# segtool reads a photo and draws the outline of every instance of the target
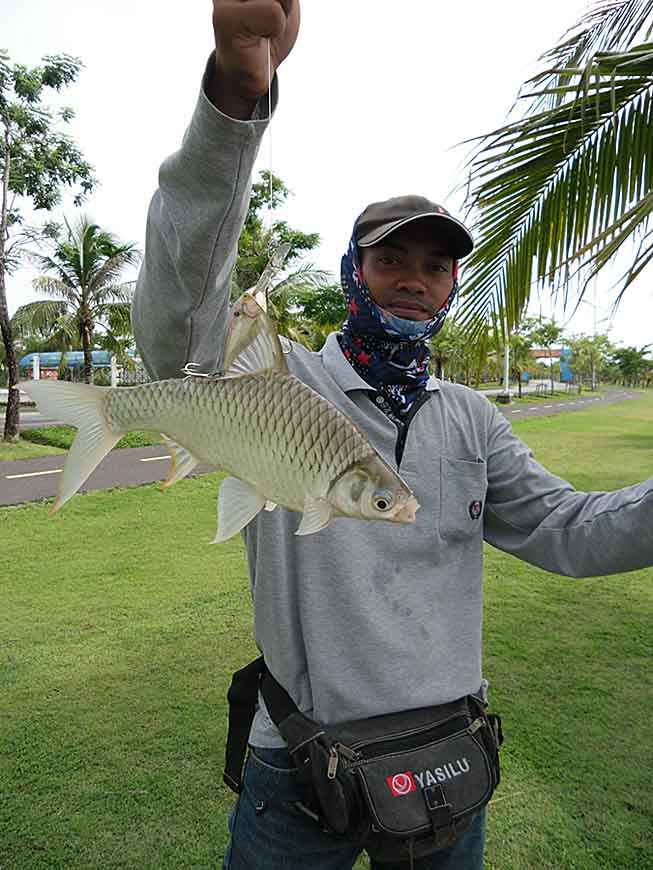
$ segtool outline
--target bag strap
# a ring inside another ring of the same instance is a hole
[[[258,694],[260,690],[270,717],[286,742],[291,753],[298,751],[306,743],[324,733],[322,727],[302,714],[290,696],[267,669],[262,655],[234,674],[227,696],[229,707],[229,719],[223,780],[228,787],[239,795],[242,787],[242,771],[247,750],[248,740],[258,701]]]
[[[265,672],[264,658],[261,656],[240,670],[234,673],[227,697],[229,705],[229,716],[223,782],[239,795],[242,785],[242,770],[247,748],[248,739],[256,708],[261,677]]]

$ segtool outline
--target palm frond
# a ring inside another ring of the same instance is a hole
[[[65,302],[49,300],[35,302],[20,306],[12,317],[11,324],[17,335],[23,336],[33,334],[47,336],[61,327],[67,316],[67,306]]]
[[[634,44],[648,42],[653,34],[653,6],[649,0],[598,0],[579,21],[566,32],[559,43],[540,57],[540,62],[545,66],[545,70],[529,81],[526,86],[535,84],[539,87],[547,87],[547,93],[535,104],[534,108],[552,108],[563,102],[564,97],[554,89],[569,84],[573,79],[575,70],[588,64],[597,53],[609,51],[618,52],[626,50]]]
[[[91,309],[105,306],[110,303],[118,303],[131,304],[134,292],[134,282],[120,284],[107,284],[101,287],[96,288],[93,294],[89,294]]]
[[[51,276],[46,275],[34,279],[32,283],[33,288],[39,293],[57,297],[57,298],[65,301],[71,305],[79,305],[80,297],[78,290],[61,279]]]
[[[586,64],[597,52],[612,51],[620,51],[636,42],[647,42],[653,34],[653,4],[648,0],[598,0],[584,16],[565,33],[561,41],[553,48],[541,56],[540,60],[551,65],[553,69],[550,74],[555,78],[566,75],[569,68]]]
[[[42,273],[51,273],[57,276],[59,280],[72,288],[76,288],[80,285],[73,272],[62,263],[59,262],[52,257],[32,251],[27,251],[26,256],[30,263]]]
[[[653,205],[653,44],[645,44],[623,52],[598,54],[586,67],[574,70],[575,82],[551,89],[546,87],[533,95],[537,100],[553,90],[565,99],[558,105],[502,127],[486,137],[470,164],[470,201],[477,214],[473,231],[477,238],[477,247],[467,262],[459,316],[476,331],[494,315],[507,318],[509,331],[517,324],[527,304],[533,282],[565,290],[565,300],[574,273],[581,296],[583,291],[582,277],[588,280],[628,241],[645,234]],[[641,263],[647,259],[649,249],[646,245],[639,255]],[[634,278],[626,275],[624,289]]]
[[[88,286],[90,295],[96,295],[108,285],[114,285],[121,275],[126,266],[139,264],[141,258],[141,254],[132,243],[120,247],[113,252],[96,270]]]
[[[313,289],[318,290],[330,286],[334,283],[333,275],[327,271],[319,269],[309,263],[303,264],[276,284],[271,292],[275,294],[280,294],[286,292],[295,292],[301,289]]]
[[[96,311],[97,320],[101,322],[111,333],[117,336],[128,336],[132,334],[131,317],[131,304],[128,302],[115,302],[106,304]]]

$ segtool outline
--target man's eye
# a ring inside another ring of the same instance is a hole
[[[385,265],[393,265],[399,263],[399,257],[388,256],[384,256],[379,258],[379,262]]]

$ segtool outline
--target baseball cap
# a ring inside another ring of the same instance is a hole
[[[374,245],[399,228],[415,220],[428,218],[436,220],[441,226],[434,227],[434,234],[445,241],[451,254],[457,260],[471,253],[474,246],[473,238],[464,225],[450,214],[445,208],[421,196],[407,195],[371,204],[363,211],[357,223],[357,244],[362,248]]]

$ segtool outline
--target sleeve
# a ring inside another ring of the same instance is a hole
[[[251,187],[251,175],[263,134],[268,124],[267,111],[268,96],[263,97],[249,122],[231,119],[213,106],[205,95],[203,82],[197,104],[180,149],[162,163],[159,175],[159,186],[152,199],[147,218],[145,252],[135,291],[132,318],[137,347],[149,375],[156,379],[181,376],[181,370],[187,362],[197,363],[203,372],[219,368],[229,302],[230,277],[236,260],[238,239],[246,217]],[[276,76],[272,88],[273,109],[277,101]]]
[[[552,474],[536,462],[530,449],[514,435],[508,422],[495,408],[490,408],[493,418],[490,423],[487,463],[488,487],[484,517],[484,538],[494,546],[549,571],[573,577],[589,577],[633,570],[653,565],[653,479],[612,492],[578,492],[569,483]]]

